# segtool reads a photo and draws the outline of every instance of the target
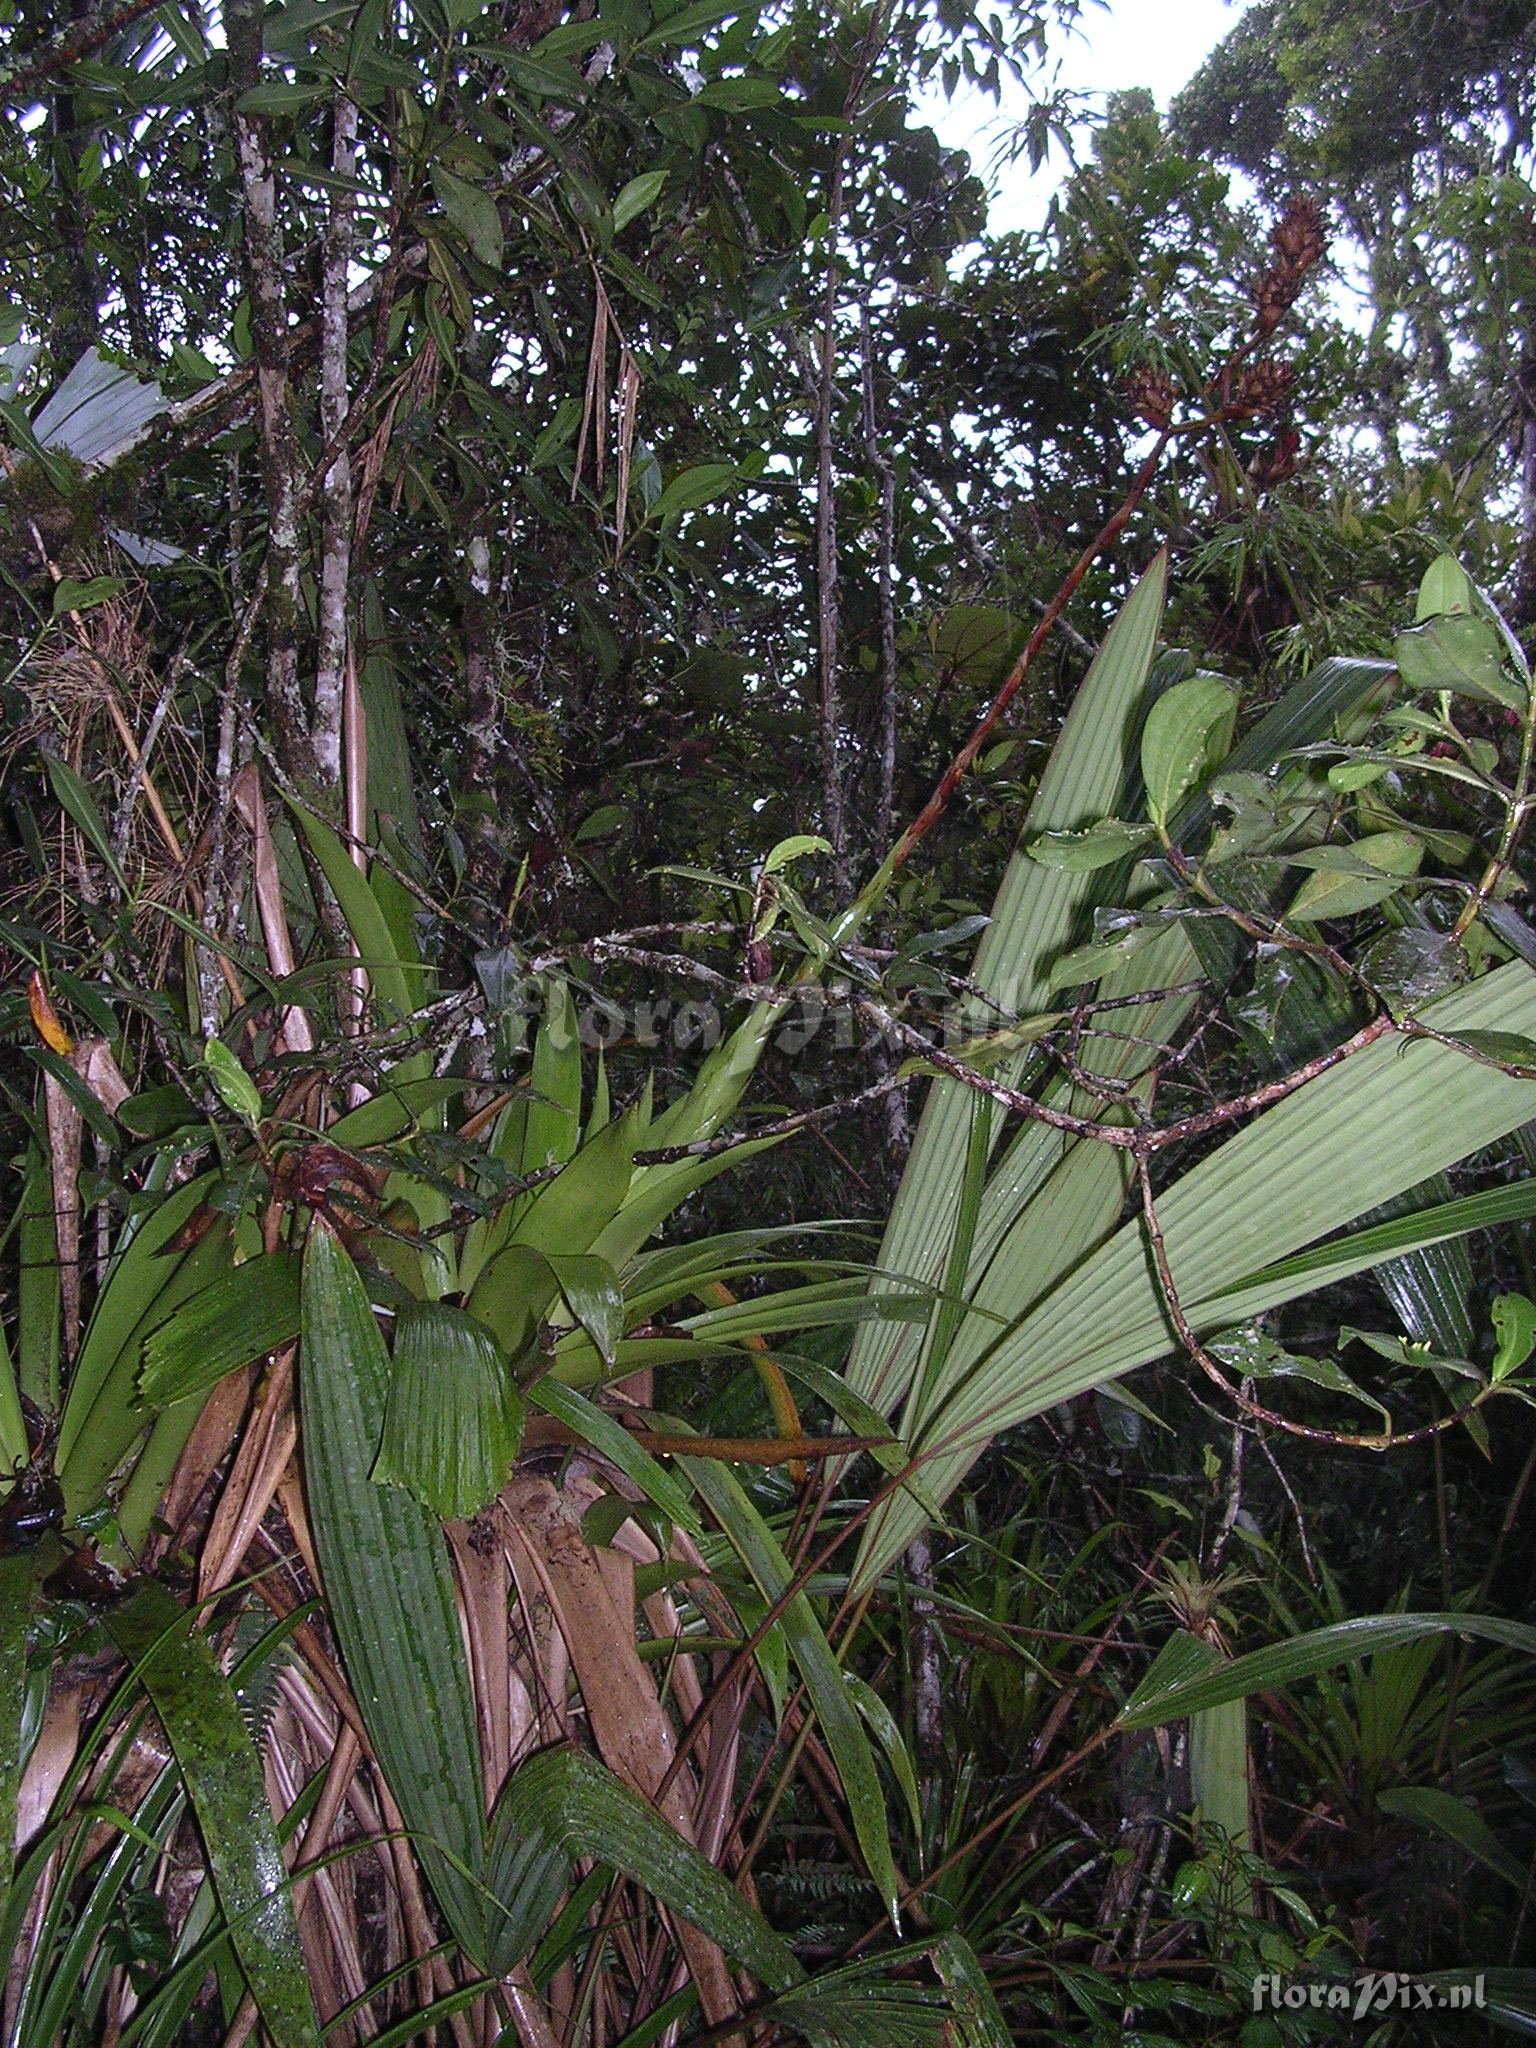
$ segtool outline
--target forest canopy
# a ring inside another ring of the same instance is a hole
[[[751,0],[78,0],[65,15],[7,0],[0,66],[0,1036],[0,1942],[6,2048],[435,2040],[546,2048],[692,2043],[1458,2043],[1536,2027],[1529,1910],[1536,1716],[1524,1551],[1536,1450],[1536,939],[1530,920],[1536,633],[1536,6],[1251,0],[1166,111],[1146,89],[1079,103],[1053,69],[1067,38],[1115,33],[1098,0],[751,5]],[[1000,232],[991,199],[1027,168],[1057,180],[1037,226]],[[996,160],[943,139],[962,93],[1003,122]]]

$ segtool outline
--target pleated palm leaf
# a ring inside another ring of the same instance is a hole
[[[865,1534],[855,1576],[867,1584],[896,1558],[1000,1433],[1179,1348],[1141,1216],[1121,1223],[1131,1176],[1124,1149],[1026,1118],[1004,1139],[1004,1113],[954,1077],[932,1084],[877,1260],[880,1271],[943,1296],[918,1322],[864,1325],[855,1335],[847,1377],[858,1396],[897,1421],[905,1454],[921,1461],[914,1484],[881,1505]],[[1439,1201],[1366,1234],[1334,1236],[1530,1120],[1532,1083],[1490,1067],[1451,1045],[1386,1036],[1367,1044],[1257,1116],[1158,1193],[1157,1214],[1184,1313],[1196,1333],[1237,1325],[1300,1294],[1493,1219]],[[1067,955],[1066,980],[1097,970],[1100,1001],[1188,987],[1203,963],[1187,923],[1136,933],[1123,965],[1107,947],[1085,961],[1095,907],[1126,901],[1129,859],[1073,858],[1070,836],[1134,811],[1139,750],[1166,586],[1161,557],[1133,592],[1089,672],[1053,749],[969,976],[973,986],[1021,1018],[1049,1009]],[[1297,687],[1203,781],[1206,790],[1240,775],[1278,771],[1297,789],[1306,769],[1280,766],[1298,749],[1365,726],[1396,680],[1389,663],[1329,661]],[[1441,1034],[1536,1034],[1536,974],[1519,959],[1420,1008],[1422,1022]],[[1194,996],[1176,992],[1135,1011],[1124,1036],[1086,1038],[1079,1067],[1096,1081],[1134,1085],[1189,1013]],[[1046,1105],[1090,1121],[1104,1114],[1103,1100],[1071,1080],[1045,1080]],[[1197,789],[1170,826],[1175,843],[1198,834],[1209,815],[1208,795]],[[1020,1086],[1045,1064],[1024,1050],[996,1075]],[[995,1030],[996,1013],[978,1006],[974,1029]],[[1282,823],[1268,851],[1293,845]],[[1119,845],[1129,853],[1139,836],[1121,827]],[[1037,860],[1026,848],[1053,836]]]

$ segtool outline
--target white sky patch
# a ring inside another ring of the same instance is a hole
[[[1249,0],[1114,0],[1107,6],[1087,0],[1075,33],[1057,33],[1040,88],[1062,87],[1090,98],[1084,110],[1089,117],[1102,110],[1104,95],[1138,87],[1149,89],[1164,112],[1210,51],[1239,21]],[[1027,157],[993,170],[999,146],[1028,113],[1029,99],[1021,88],[1005,86],[1000,106],[974,90],[963,90],[949,103],[938,90],[928,97],[923,108],[943,143],[969,150],[976,171],[987,178],[993,196],[988,225],[994,233],[1039,226],[1067,166],[1057,150],[1037,174],[1030,174]],[[1086,147],[1087,127],[1079,131],[1079,146]]]

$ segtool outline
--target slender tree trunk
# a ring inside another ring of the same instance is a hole
[[[302,605],[299,534],[300,453],[290,409],[289,349],[284,247],[279,221],[268,118],[236,110],[233,120],[244,211],[244,244],[256,362],[261,456],[268,506],[266,690],[283,768],[302,789],[314,789],[320,780],[299,680],[298,645]],[[262,36],[257,0],[227,0],[224,18],[234,90],[239,95],[257,86],[261,75]]]
[[[313,740],[316,771],[324,784],[335,786],[341,774],[343,694],[349,645],[348,598],[351,575],[352,497],[351,461],[345,438],[348,407],[348,340],[347,275],[353,236],[353,195],[347,183],[339,183],[333,194],[324,239],[320,347],[320,427],[323,448],[341,445],[320,483],[322,530]],[[332,168],[339,180],[350,181],[355,174],[358,118],[356,104],[339,92],[333,115]]]
[[[63,257],[64,291],[56,308],[52,339],[54,380],[61,381],[100,336],[98,272],[88,238],[92,203],[80,183],[83,155],[91,133],[81,123],[77,95],[68,91],[58,94],[52,110],[56,170],[62,188],[58,216]],[[94,10],[90,0],[77,0],[69,11],[72,23],[88,23]]]
[[[815,428],[817,479],[815,544],[817,617],[818,723],[821,769],[823,831],[834,849],[833,874],[839,898],[846,896],[848,887],[841,750],[840,607],[833,448],[833,404],[835,384],[838,275],[837,239],[842,207],[845,161],[840,147],[833,170],[828,206],[828,263],[816,389]]]
[[[1528,326],[1524,338],[1524,347],[1516,378],[1520,425],[1520,454],[1519,549],[1512,622],[1519,629],[1536,624],[1536,327]]]

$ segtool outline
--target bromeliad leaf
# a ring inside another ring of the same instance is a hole
[[[1091,872],[1114,863],[1138,851],[1156,838],[1155,827],[1113,818],[1104,818],[1081,830],[1049,832],[1040,835],[1028,844],[1026,850],[1033,859],[1045,867],[1067,872]]]
[[[592,1341],[605,1366],[613,1365],[617,1345],[623,1334],[625,1319],[623,1292],[616,1271],[608,1261],[593,1254],[551,1254],[546,1261],[568,1310]]]
[[[1237,692],[1220,678],[1196,675],[1162,693],[1149,711],[1141,744],[1141,763],[1150,818],[1161,831],[1183,798],[1227,752],[1236,720]]]
[[[187,1300],[145,1337],[138,1391],[147,1406],[161,1406],[205,1392],[226,1374],[296,1338],[300,1328],[300,1266],[295,1253],[286,1250],[245,1261]]]
[[[397,1318],[391,1376],[381,1439],[371,1476],[375,1482],[404,1488],[444,1520],[465,1519],[487,1506],[505,1484],[523,1437],[523,1405],[498,1346],[483,1324],[463,1310],[430,1301],[404,1307]]]

